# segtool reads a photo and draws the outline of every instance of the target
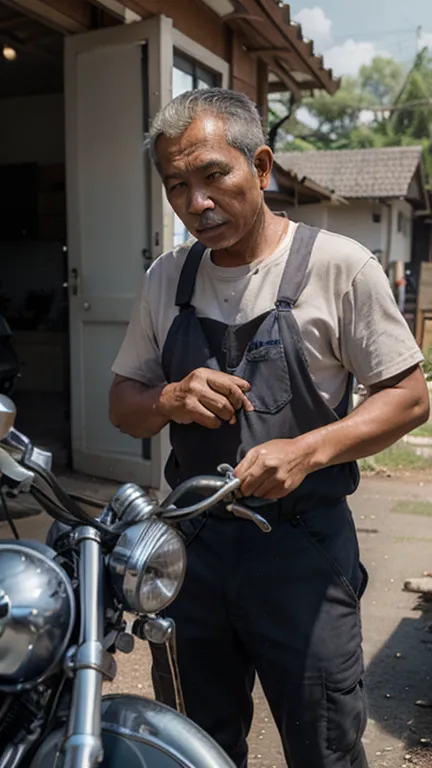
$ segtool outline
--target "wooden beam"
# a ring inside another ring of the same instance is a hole
[[[293,96],[295,101],[300,101],[302,97],[301,89],[298,84],[287,70],[269,54],[263,54],[259,57],[268,65],[268,69],[278,76],[281,82],[284,83]]]
[[[259,58],[257,64],[257,105],[265,134],[267,134],[268,128],[268,79],[269,75],[268,70],[268,66],[266,62]]]
[[[0,31],[11,29],[15,30],[18,27],[24,24],[28,24],[29,22],[28,17],[22,16],[15,16],[8,19],[5,19],[0,22]]]
[[[106,11],[116,18],[125,23],[129,23],[141,20],[141,16],[128,8],[127,0],[123,3],[118,0],[89,0],[94,4]]]
[[[83,0],[3,0],[7,5],[52,27],[65,34],[84,32],[91,28],[91,5]]]

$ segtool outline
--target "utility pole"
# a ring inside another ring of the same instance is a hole
[[[422,25],[418,25],[416,31],[416,53],[417,55],[420,51],[421,47],[421,40],[423,29]]]

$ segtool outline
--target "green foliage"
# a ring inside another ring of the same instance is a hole
[[[425,355],[425,359],[422,365],[423,372],[427,381],[432,381],[432,345]]]
[[[393,104],[401,90],[404,82],[405,73],[403,68],[399,63],[392,59],[381,57],[376,57],[370,65],[365,65],[361,67],[358,78],[361,89],[369,93],[377,104],[382,105],[389,105]]]
[[[278,151],[316,149],[350,149],[416,145],[420,144],[424,147],[427,171],[432,179],[432,57],[429,49],[424,49],[417,57],[409,73],[395,60],[377,56],[370,65],[362,67],[357,78],[345,77],[338,92],[333,96],[320,92],[306,99],[294,109],[291,117],[279,132]],[[278,118],[287,111],[287,98],[284,94],[274,104]],[[311,127],[299,119],[299,107],[308,109]],[[276,114],[271,112],[270,125]]]

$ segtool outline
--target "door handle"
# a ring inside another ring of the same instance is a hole
[[[150,250],[146,248],[145,247],[142,251],[143,265],[144,271],[148,271],[146,270],[150,267],[152,260],[152,258]]]
[[[70,272],[71,276],[71,293],[74,297],[78,295],[79,285],[79,280],[78,269],[76,268],[72,268]]]

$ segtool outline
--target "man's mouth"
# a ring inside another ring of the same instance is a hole
[[[211,224],[205,226],[201,226],[196,228],[197,233],[206,233],[218,229],[226,224],[228,222],[219,222]]]

